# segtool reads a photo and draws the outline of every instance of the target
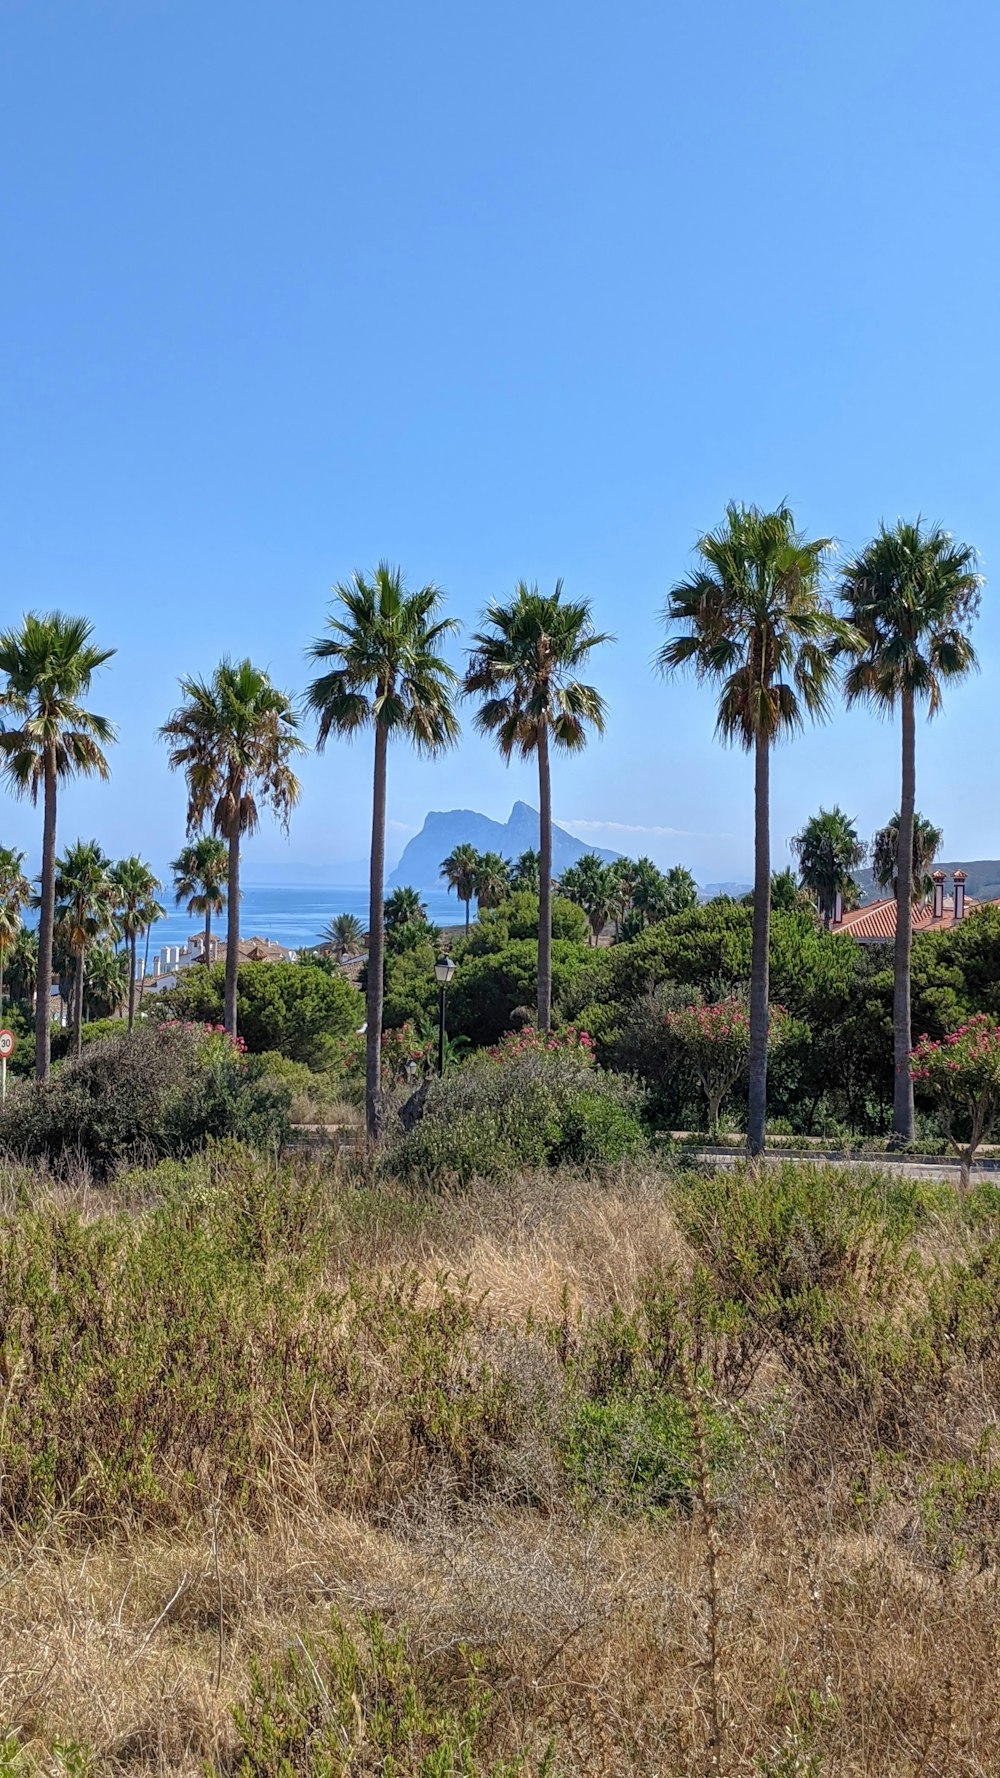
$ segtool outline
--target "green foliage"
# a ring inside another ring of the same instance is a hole
[[[391,1633],[377,1616],[362,1617],[353,1630],[334,1611],[328,1632],[292,1648],[267,1671],[254,1664],[248,1702],[233,1710],[241,1744],[230,1770],[242,1778],[275,1778],[275,1774],[310,1773],[315,1778],[340,1778],[348,1769],[389,1774],[396,1778],[539,1778],[554,1774],[552,1746],[537,1759],[496,1759],[494,1749],[503,1712],[500,1696],[486,1679],[476,1658],[463,1657],[461,1673],[449,1682],[410,1652],[404,1635]]]
[[[535,1003],[537,991],[537,940],[525,938],[511,941],[501,950],[484,955],[469,954],[460,959],[448,996],[450,1029],[467,1035],[474,1046],[494,1044],[509,1029],[513,1009]],[[580,973],[585,954],[579,943],[559,938],[552,945],[553,1005],[561,1009]]]
[[[292,963],[242,963],[238,972],[239,1029],[250,1053],[274,1050],[318,1069],[331,1062],[336,1040],[363,1022],[364,1008],[358,992],[346,978],[310,964]],[[184,972],[176,986],[157,997],[154,1010],[157,1017],[210,1025],[223,1023],[224,965],[218,964],[207,970],[195,967]]]
[[[481,910],[476,924],[470,931],[468,938],[461,941],[460,954],[462,958],[485,956],[501,951],[512,941],[537,940],[539,916],[538,894],[527,889],[514,892],[496,907]],[[582,909],[563,896],[554,895],[552,899],[552,935],[554,940],[562,940],[582,945],[587,941],[589,930],[586,916]]]
[[[591,1499],[614,1504],[626,1512],[690,1505],[695,1481],[695,1443],[689,1407],[679,1397],[667,1395],[647,1397],[626,1394],[582,1402],[571,1419],[564,1439],[563,1458],[572,1483]],[[715,1463],[721,1465],[734,1442],[733,1425],[716,1412],[706,1415],[710,1454]]]
[[[163,1026],[126,1033],[120,1023],[114,1038],[93,1041],[79,1058],[65,1063],[48,1082],[18,1084],[0,1115],[0,1148],[21,1158],[36,1157],[60,1171],[82,1163],[101,1179],[140,1159],[189,1152],[212,1138],[237,1137],[266,1148],[282,1141],[287,1132],[288,1093],[265,1080],[258,1064],[243,1056],[226,1039],[196,1030]]]
[[[411,1133],[397,1139],[386,1161],[392,1171],[431,1182],[439,1178],[453,1178],[464,1184],[474,1177],[503,1177],[526,1167],[573,1163],[581,1165],[615,1163],[645,1146],[640,1095],[623,1080],[593,1068],[588,1047],[573,1033],[546,1039],[533,1029],[525,1029],[496,1052],[478,1055],[430,1085],[422,1119]]]
[[[988,1014],[980,1013],[938,1042],[924,1035],[911,1053],[911,1074],[921,1093],[935,1104],[946,1129],[960,1150],[965,1183],[978,1146],[994,1129],[1000,1116],[1000,1029]]]

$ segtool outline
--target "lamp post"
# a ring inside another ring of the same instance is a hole
[[[439,1076],[443,1074],[445,1049],[445,1015],[447,986],[455,973],[455,964],[449,956],[444,956],[435,963],[435,975],[440,989],[439,1000],[438,1069]]]

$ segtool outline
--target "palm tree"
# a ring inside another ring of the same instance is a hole
[[[9,986],[12,998],[21,1001],[33,1014],[36,1002],[38,971],[38,929],[21,926],[9,956],[8,973]]]
[[[103,1018],[117,1015],[129,993],[130,977],[129,972],[130,954],[126,951],[120,951],[107,944],[97,944],[87,953],[84,980],[84,993],[88,1018]]]
[[[104,750],[116,737],[110,721],[82,707],[94,674],[116,651],[97,648],[91,644],[92,626],[86,621],[57,613],[27,615],[19,629],[0,633],[0,674],[6,679],[0,690],[0,708],[16,718],[15,726],[0,731],[0,759],[15,792],[36,804],[41,791],[43,811],[38,977],[36,1000],[36,1077],[47,1079],[50,1065],[49,989],[51,984],[55,898],[57,794],[59,780],[79,774],[108,778],[109,770]]]
[[[387,932],[397,930],[407,925],[427,923],[427,908],[421,898],[417,889],[411,886],[400,886],[393,891],[386,901],[384,909],[384,925]]]
[[[454,890],[458,898],[465,905],[465,929],[468,934],[470,919],[470,904],[476,892],[476,877],[481,855],[471,843],[465,842],[456,846],[442,862],[440,869],[450,890]]]
[[[510,881],[512,891],[527,891],[535,894],[539,893],[540,881],[540,854],[536,849],[528,848],[514,862]]]
[[[134,1026],[138,938],[164,916],[165,910],[155,897],[162,886],[149,866],[137,856],[131,856],[115,865],[111,874],[118,893],[117,926],[127,945],[130,963],[128,998],[128,1030]]]
[[[289,762],[305,748],[296,731],[298,720],[288,696],[273,685],[267,673],[246,659],[236,663],[224,658],[209,681],[183,677],[179,683],[184,700],[160,731],[170,750],[170,767],[185,771],[188,789],[188,832],[194,834],[208,821],[214,834],[226,841],[228,852],[226,899],[228,915],[224,1015],[225,1030],[234,1038],[237,1034],[237,1000],[241,839],[258,829],[261,805],[267,806],[286,829],[299,795],[299,783]]]
[[[328,632],[310,646],[309,659],[328,668],[308,686],[307,702],[318,718],[318,747],[322,750],[332,734],[351,738],[370,726],[374,731],[374,755],[366,1046],[366,1121],[369,1139],[378,1140],[382,1123],[381,1051],[384,987],[384,880],[387,756],[390,737],[407,738],[421,753],[435,755],[456,741],[459,727],[450,701],[457,676],[438,651],[445,638],[457,627],[454,620],[440,617],[441,593],[431,584],[413,592],[406,587],[401,570],[382,561],[369,581],[361,572],[334,588],[335,604],[327,621]]]
[[[836,805],[831,810],[821,809],[806,822],[802,830],[791,840],[791,847],[798,857],[800,883],[815,899],[825,926],[829,928],[839,894],[842,904],[847,902],[856,888],[852,872],[865,861],[866,847],[859,839],[855,822]]]
[[[32,886],[22,870],[26,854],[13,848],[0,848],[0,1019],[2,1015],[4,988],[4,973],[8,957],[22,928],[22,912],[32,899]]]
[[[362,923],[354,914],[342,913],[329,922],[322,936],[324,944],[328,945],[336,954],[338,961],[343,962],[348,956],[355,956],[360,952],[364,939],[364,929]]]
[[[552,986],[551,944],[552,836],[550,749],[553,745],[573,752],[585,747],[588,725],[603,733],[606,705],[596,689],[575,677],[594,648],[613,638],[594,632],[589,601],[563,602],[563,583],[557,580],[553,595],[542,595],[537,588],[520,581],[509,604],[491,603],[484,614],[485,629],[474,636],[463,692],[483,697],[475,721],[481,732],[495,737],[503,758],[536,756],[539,776],[539,847],[538,1028],[550,1030]]]
[[[620,939],[623,924],[634,907],[634,896],[639,884],[639,875],[636,862],[628,858],[622,858],[606,866],[610,890],[609,901],[609,910],[615,922],[616,937]]]
[[[913,831],[911,900],[915,907],[930,897],[933,890],[931,869],[943,845],[943,832],[918,812],[914,810]],[[900,815],[897,811],[886,825],[875,834],[872,846],[872,872],[874,880],[880,887],[890,890],[892,896],[897,897],[897,866],[898,862]]]
[[[901,1143],[913,1139],[913,1093],[909,1057],[912,1041],[910,998],[913,847],[915,796],[915,716],[917,701],[925,700],[929,718],[940,710],[944,682],[960,679],[978,664],[967,632],[978,608],[980,583],[974,551],[937,528],[923,530],[919,520],[886,527],[843,569],[839,590],[856,636],[845,680],[847,702],[866,702],[885,717],[900,709],[902,746],[894,958],[894,1134]]]
[[[615,884],[609,867],[594,853],[585,853],[563,873],[558,884],[560,895],[580,906],[586,915],[591,928],[590,943],[595,946],[613,910],[615,895]]]
[[[62,942],[74,960],[72,1003],[73,1046],[76,1056],[81,1052],[85,973],[87,954],[92,948],[113,935],[120,904],[111,861],[97,842],[77,840],[57,861],[55,881],[56,913],[55,924]]]
[[[776,741],[802,727],[805,715],[817,720],[827,714],[833,671],[828,648],[839,637],[846,640],[848,627],[837,622],[820,594],[820,569],[828,540],[809,541],[796,531],[791,511],[785,505],[770,513],[731,502],[723,524],[698,543],[699,567],[671,589],[664,616],[672,634],[659,653],[659,666],[667,672],[685,668],[720,687],[716,728],[723,741],[742,745],[755,759],[755,864],[751,966],[748,1149],[751,1156],[762,1155],[765,1145],[769,995],[770,888],[769,779],[771,749]]]
[[[497,852],[489,851],[480,855],[477,865],[475,879],[475,892],[479,911],[488,910],[498,906],[509,896],[511,883],[511,867],[508,861]]]
[[[226,884],[228,872],[228,850],[225,841],[213,834],[205,833],[188,842],[170,866],[174,879],[175,906],[186,903],[188,913],[203,917],[205,921],[202,960],[206,968],[210,966],[212,918],[221,914],[226,905]]]

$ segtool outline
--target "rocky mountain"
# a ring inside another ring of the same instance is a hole
[[[513,861],[526,850],[537,849],[539,841],[539,815],[528,805],[520,801],[515,803],[506,823],[501,823],[474,811],[429,812],[420,831],[409,841],[388,880],[389,888],[407,884],[426,890],[440,885],[440,864],[458,844],[471,843],[479,852],[494,851]],[[586,853],[593,852],[608,863],[619,857],[618,853],[586,844],[554,824],[553,829],[553,872],[557,876]]]

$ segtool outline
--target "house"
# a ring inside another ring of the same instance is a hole
[[[945,896],[945,872],[935,871],[932,876],[933,892],[931,901],[914,906],[912,920],[913,933],[944,931],[952,929],[980,907],[999,903],[982,903],[966,896],[966,872],[959,870],[953,873],[953,893]],[[882,899],[848,911],[843,910],[842,898],[838,895],[830,928],[831,933],[847,935],[865,946],[893,944],[895,938],[897,905],[894,897]]]

